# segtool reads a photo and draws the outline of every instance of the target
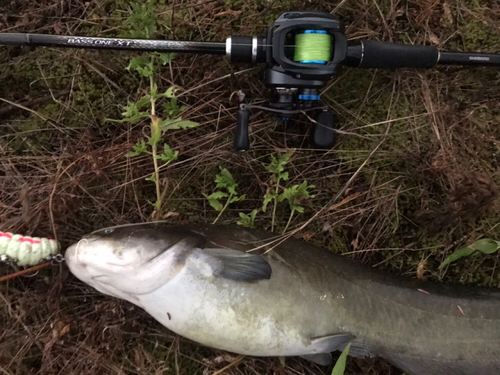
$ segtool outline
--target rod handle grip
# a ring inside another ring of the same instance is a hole
[[[437,48],[433,46],[419,46],[399,44],[384,42],[369,40],[364,40],[362,43],[362,57],[359,66],[361,68],[377,68],[384,69],[407,68],[430,68],[436,65],[439,58],[439,53]]]

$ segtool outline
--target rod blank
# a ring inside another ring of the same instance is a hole
[[[500,55],[498,54],[470,53],[472,52],[440,52],[439,57],[438,64],[449,65],[449,64],[456,65],[464,65],[487,66],[500,66]]]
[[[180,41],[157,40],[137,39],[88,37],[68,36],[43,35],[39,34],[4,33],[0,33],[0,45],[17,45],[40,46],[49,46],[71,48],[106,49],[123,50],[134,50],[164,52],[194,53],[223,55],[226,54],[226,44],[223,42],[202,42]]]

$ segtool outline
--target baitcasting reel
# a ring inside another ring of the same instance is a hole
[[[240,151],[247,150],[250,146],[248,130],[251,109],[273,112],[286,121],[294,116],[307,112],[316,112],[313,136],[314,143],[319,148],[330,148],[335,141],[334,116],[328,107],[319,105],[320,91],[326,84],[344,65],[361,68],[393,69],[406,67],[413,68],[430,68],[438,64],[500,66],[500,55],[464,52],[443,52],[432,46],[415,46],[367,40],[362,40],[356,45],[348,45],[343,25],[338,19],[329,13],[311,11],[283,13],[268,29],[266,37],[238,36],[229,36],[225,42],[202,42],[86,37],[42,35],[36,34],[0,33],[0,45],[24,45],[103,49],[109,49],[191,53],[226,55],[233,62],[266,63],[265,76],[265,83],[273,92],[274,100],[267,106],[241,104],[237,114],[237,125],[234,143],[235,149]]]
[[[250,147],[248,132],[250,109],[257,109],[274,112],[285,121],[301,113],[309,111],[316,112],[313,139],[316,146],[320,148],[331,148],[335,138],[333,113],[326,107],[317,106],[320,96],[319,90],[339,71],[341,62],[346,58],[347,44],[343,24],[332,15],[320,12],[290,12],[282,15],[269,29],[266,38],[248,37],[228,37],[226,52],[232,62],[266,62],[265,85],[273,90],[274,101],[270,103],[269,107],[241,104],[237,114],[237,125],[234,143],[235,150],[246,150]]]

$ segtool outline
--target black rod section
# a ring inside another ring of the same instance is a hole
[[[359,45],[352,46],[348,46],[346,57],[344,64],[350,66],[368,69],[374,68],[383,69],[410,68],[430,68],[437,64],[438,60],[438,52],[437,48],[433,46],[413,45],[398,44],[371,40],[362,40]]]
[[[0,33],[0,45],[17,45],[40,46],[48,46],[72,48],[106,49],[169,52],[210,54],[226,55],[226,43],[222,42],[200,42],[159,40],[137,39],[115,38],[85,37],[73,36],[62,36],[35,34],[9,33]]]
[[[439,55],[438,64],[463,65],[488,66],[500,66],[500,54],[485,54],[481,53],[459,52],[440,52]]]
[[[419,46],[395,44],[391,43],[365,40],[356,45],[349,45],[346,56],[343,64],[348,66],[364,68],[375,68],[388,69],[406,67],[430,68],[437,64],[444,65],[500,66],[500,54],[491,54],[467,52],[448,52],[438,51],[436,47],[430,46]]]

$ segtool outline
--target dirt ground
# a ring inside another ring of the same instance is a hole
[[[427,70],[404,69],[396,71],[345,69],[323,90],[322,99],[336,113],[338,140],[331,151],[314,150],[310,141],[311,122],[305,118],[285,127],[269,113],[253,113],[250,151],[237,154],[232,147],[239,90],[248,103],[262,103],[269,96],[262,79],[263,66],[232,65],[221,56],[182,55],[163,67],[155,79],[161,93],[176,84],[179,103],[187,107],[182,118],[201,124],[194,129],[169,131],[163,138],[180,156],[160,172],[164,202],[161,216],[173,223],[212,222],[218,215],[203,195],[215,191],[214,179],[221,165],[232,173],[245,200],[231,204],[218,220],[219,224],[235,224],[240,214],[262,207],[262,198],[271,185],[266,165],[276,153],[294,150],[287,167],[290,186],[307,181],[315,198],[302,201],[304,213],[295,215],[289,229],[309,223],[297,236],[366,264],[411,277],[419,277],[440,282],[500,287],[499,254],[483,255],[462,259],[441,270],[437,267],[453,251],[482,237],[500,239],[498,195],[500,152],[500,69],[442,66]],[[146,180],[155,170],[148,154],[127,159],[126,155],[148,129],[146,120],[134,124],[110,122],[105,119],[120,119],[121,107],[144,96],[149,82],[126,68],[135,53],[128,52],[17,47],[0,47],[0,230],[59,239],[63,249],[87,232],[107,226],[152,220],[155,184]],[[285,367],[278,358],[249,358],[205,348],[171,333],[134,305],[104,296],[75,279],[63,264],[43,269],[33,277],[20,277],[0,283],[0,372],[6,374],[277,374],[323,374],[326,370],[298,358],[287,358]],[[228,35],[262,35],[281,13],[291,10],[319,10],[334,13],[344,21],[349,40],[372,39],[404,43],[434,45],[442,50],[500,52],[500,4],[493,0],[355,0],[339,1],[207,0],[159,0],[154,10],[157,26],[152,36],[177,40],[224,41]],[[147,1],[99,0],[14,0],[0,3],[0,32],[27,32],[59,35],[114,36],[130,35],[132,7]],[[349,359],[346,374],[399,374],[398,370],[381,360]],[[285,228],[291,210],[280,204],[275,215],[277,233]],[[271,229],[272,209],[257,214],[255,227]],[[0,277],[17,271],[14,266],[0,263]]]

